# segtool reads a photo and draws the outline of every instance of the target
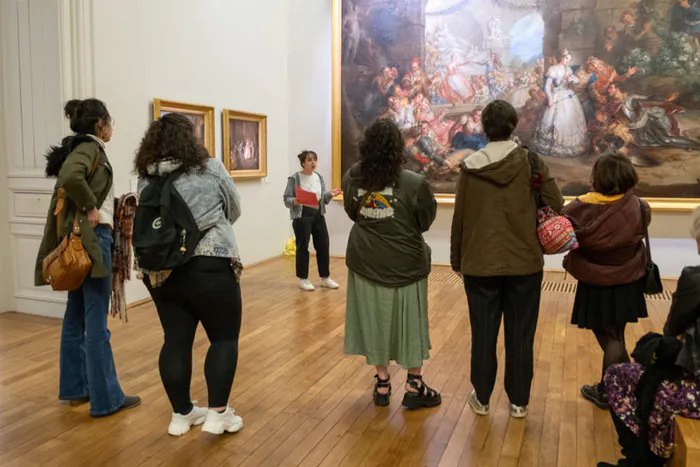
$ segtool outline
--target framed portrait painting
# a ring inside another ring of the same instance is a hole
[[[215,133],[214,124],[214,107],[157,99],[153,99],[153,117],[155,121],[162,116],[171,113],[178,113],[188,118],[194,125],[196,138],[203,144],[208,151],[211,157],[216,157]]]
[[[462,161],[488,144],[481,122],[481,110],[493,100],[508,100],[516,110],[520,120],[513,139],[540,154],[568,200],[592,190],[589,177],[595,161],[606,152],[619,151],[632,161],[640,178],[636,193],[646,198],[655,209],[685,211],[700,205],[700,27],[692,19],[700,16],[700,2],[636,0],[603,3],[580,0],[333,0],[333,185],[338,188],[343,173],[359,160],[359,143],[366,127],[379,118],[394,120],[405,139],[406,168],[426,175],[440,202],[452,203]]]
[[[267,119],[266,115],[242,112],[225,109],[223,115],[224,162],[231,175],[234,179],[257,178],[263,178],[267,176]]]

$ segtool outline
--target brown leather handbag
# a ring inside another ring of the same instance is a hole
[[[79,289],[92,269],[92,262],[82,242],[82,236],[77,213],[76,212],[71,233],[63,238],[57,248],[44,258],[42,265],[42,273],[44,281],[51,286],[54,291],[73,291]],[[66,193],[63,188],[59,188],[57,195],[57,201],[54,213],[56,217],[57,234],[60,239],[60,229],[62,222]],[[89,184],[96,171],[101,156],[98,148],[88,179]]]

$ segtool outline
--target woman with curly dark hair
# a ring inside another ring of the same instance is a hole
[[[203,236],[197,245],[191,259],[172,271],[144,272],[144,282],[154,300],[164,332],[164,341],[159,360],[160,375],[174,411],[169,429],[171,435],[178,436],[188,432],[192,426],[204,423],[202,430],[211,433],[236,432],[242,428],[242,419],[227,405],[237,365],[242,306],[239,279],[241,269],[236,241],[232,225],[241,215],[240,198],[230,175],[221,162],[210,157],[206,150],[195,138],[193,124],[186,117],[176,114],[167,114],[151,124],[137,153],[134,165],[139,177],[139,196],[157,178],[173,178],[172,185],[185,202]],[[200,321],[211,343],[204,366],[208,390],[209,410],[194,406],[190,396],[193,340]]]
[[[421,235],[429,229],[436,216],[436,202],[430,185],[423,176],[400,168],[404,162],[404,141],[398,127],[390,120],[379,120],[369,127],[360,146],[360,161],[346,173],[343,180],[344,204],[347,215],[355,222],[348,240],[346,263],[349,270],[347,292],[345,340],[345,353],[355,355],[364,355],[368,364],[377,367],[374,401],[377,406],[389,406],[391,391],[388,367],[392,359],[408,371],[405,394],[402,404],[409,409],[438,406],[441,402],[441,395],[422,381],[422,365],[429,357],[430,344],[428,318],[427,278],[430,272],[431,251]]]

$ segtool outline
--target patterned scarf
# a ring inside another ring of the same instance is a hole
[[[118,317],[128,324],[125,293],[125,282],[131,279],[132,243],[133,224],[138,202],[136,193],[128,193],[115,200],[114,227],[114,244],[112,261],[113,265],[113,275],[111,297],[111,316]]]

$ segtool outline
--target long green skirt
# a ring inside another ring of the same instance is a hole
[[[427,278],[404,287],[396,288],[385,287],[369,281],[349,270],[347,285],[345,340],[344,350],[346,354],[366,356],[367,364],[388,366],[392,360],[406,369],[421,367],[424,360],[429,359],[430,341],[429,336]]]

